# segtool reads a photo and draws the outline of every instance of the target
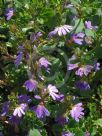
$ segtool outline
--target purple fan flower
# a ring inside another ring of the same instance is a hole
[[[18,114],[18,117],[23,117],[21,116],[25,115],[25,111],[27,110],[27,104],[23,103],[19,105],[20,106],[16,108],[13,113],[13,116],[17,116]]]
[[[66,25],[62,25],[64,26],[57,27],[52,31],[50,32],[48,36],[51,37],[58,34],[60,36],[67,35],[65,34],[70,33],[73,28],[72,26]]]
[[[92,26],[91,21],[85,21],[85,24],[86,28],[91,29],[96,29],[98,27],[96,26]]]
[[[75,72],[76,74],[77,75],[78,75],[82,77],[83,75],[87,76],[91,71],[93,68],[94,67],[90,65],[86,65],[81,67]]]
[[[32,101],[29,96],[28,96],[26,94],[18,96],[18,99],[19,103],[30,103]]]
[[[14,115],[10,116],[9,121],[11,124],[16,124],[16,125],[20,124],[21,120],[22,119],[17,116],[12,116]]]
[[[74,136],[74,134],[70,132],[63,132],[62,136]]]
[[[73,28],[72,26],[66,25],[62,25],[64,26],[56,27],[54,31],[57,33],[58,33],[59,36],[66,35],[68,33],[70,33]]]
[[[4,136],[2,132],[0,132],[0,136]]]
[[[20,52],[17,56],[14,62],[16,67],[18,68],[18,65],[19,67],[21,60],[22,62],[23,56],[23,52]]]
[[[10,8],[6,9],[6,14],[5,12],[6,20],[10,20],[14,14],[14,9],[13,8]]]
[[[35,106],[31,109],[34,110],[35,113],[38,119],[39,118],[40,119],[45,118],[45,117],[50,115],[49,111],[43,106],[45,105],[37,105],[39,106]]]
[[[40,67],[48,68],[50,64],[51,66],[51,63],[45,58],[43,57],[39,59],[39,63]]]
[[[83,39],[85,35],[84,33],[77,33],[79,34],[75,34],[72,36],[72,40],[77,44],[82,45],[83,43]]]
[[[80,63],[72,64],[69,63],[67,68],[68,70],[72,70],[78,68],[78,64]]]
[[[94,70],[97,72],[99,69],[100,71],[100,63],[96,63],[94,66]]]
[[[2,106],[2,109],[1,116],[5,116],[8,112],[9,110],[10,102],[4,102]]]
[[[75,85],[75,86],[81,90],[90,90],[90,85],[85,81],[77,81]]]
[[[89,132],[85,132],[85,135],[83,136],[90,136],[90,133]]]
[[[58,121],[58,124],[62,125],[62,126],[68,123],[68,118],[67,117],[59,116],[61,117],[57,117],[55,120],[57,123]]]
[[[64,102],[64,100],[65,96],[63,94],[59,94],[59,96],[56,100],[60,102]]]
[[[51,96],[53,100],[58,100],[60,97],[59,93],[58,95],[57,92],[58,94],[58,89],[54,86],[50,84],[49,84],[47,88],[48,91],[50,96]]]
[[[38,83],[36,80],[31,79],[26,81],[25,80],[24,86],[25,84],[26,89],[30,91],[30,92],[37,89]]]
[[[41,32],[37,32],[36,34],[36,38],[38,38],[42,36],[42,33]]]
[[[74,119],[78,122],[79,122],[79,118],[80,120],[83,116],[84,114],[83,110],[85,109],[82,107],[82,103],[79,103],[75,105],[70,112],[73,119]]]

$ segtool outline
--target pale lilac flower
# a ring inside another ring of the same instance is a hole
[[[25,84],[26,89],[30,91],[30,92],[37,89],[38,83],[36,80],[31,79],[26,81],[25,80],[24,86]]]
[[[2,109],[1,116],[5,116],[8,112],[9,110],[10,102],[6,101],[8,102],[4,102],[2,106]]]
[[[84,113],[83,110],[85,109],[82,107],[82,103],[79,103],[75,105],[70,112],[71,113],[71,117],[77,121],[78,123],[80,118],[81,119],[83,117]]]
[[[40,67],[48,68],[50,64],[51,66],[51,64],[46,58],[42,57],[39,59],[39,63]]]
[[[50,32],[48,36],[51,37],[55,35],[64,36],[62,35],[67,35],[67,33],[70,33],[72,31],[73,27],[69,25],[62,25],[64,26],[57,27],[52,31]]]
[[[58,89],[54,86],[50,84],[49,84],[47,88],[48,91],[50,96],[51,96],[53,100],[56,100],[60,98],[59,94],[56,93],[58,93]]]
[[[78,68],[78,64],[80,63],[73,64],[69,63],[67,68],[68,70],[72,70]]]
[[[85,135],[83,136],[91,136],[89,132],[85,132]]]
[[[40,104],[37,106],[35,106],[31,109],[34,110],[35,113],[38,119],[39,118],[40,119],[45,118],[45,117],[50,115],[49,110],[48,112],[47,107],[46,109],[44,105],[40,105]]]
[[[63,132],[62,136],[74,136],[74,134],[70,132]]]
[[[73,35],[72,38],[73,41],[78,44],[81,45],[83,44],[83,39],[84,41],[83,37],[84,39],[85,34],[80,32],[81,33],[75,34]]]
[[[14,116],[23,117],[21,116],[25,115],[25,111],[27,110],[27,104],[23,103],[18,106],[20,107],[18,107],[14,110],[13,115]]]
[[[25,93],[24,95],[19,95],[18,98],[19,103],[30,103],[32,101],[29,96],[28,97]]]
[[[64,125],[68,123],[68,118],[66,117],[60,116],[56,118],[55,121],[59,124],[63,126]]]
[[[58,33],[59,36],[66,35],[68,33],[70,33],[73,28],[72,26],[66,25],[62,25],[64,26],[57,27],[53,30],[57,33]]]
[[[85,81],[77,81],[75,84],[75,86],[81,90],[90,90],[90,85]]]
[[[10,20],[14,14],[14,9],[13,8],[10,8],[6,9],[6,14],[5,12],[6,20]]]
[[[85,75],[86,76],[90,73],[93,68],[93,66],[89,65],[85,65],[81,67],[74,73],[77,75],[81,76],[81,77]]]
[[[98,27],[96,26],[92,26],[91,21],[85,21],[85,24],[86,28],[90,29],[94,29]]]

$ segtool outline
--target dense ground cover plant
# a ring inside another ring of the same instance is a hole
[[[102,29],[102,4],[101,0],[35,0],[1,0],[0,3],[0,75],[0,135],[9,136],[75,136],[102,136],[102,65],[102,35],[101,37]]]

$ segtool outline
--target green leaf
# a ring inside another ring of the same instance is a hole
[[[41,136],[41,135],[38,129],[31,129],[29,132],[28,136]]]
[[[100,119],[99,119],[95,121],[94,120],[94,125],[98,125],[98,126],[102,127],[102,118]]]

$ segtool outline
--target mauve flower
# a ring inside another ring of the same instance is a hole
[[[75,87],[79,88],[81,90],[90,90],[90,85],[85,81],[78,81],[75,83]]]
[[[13,116],[17,116],[18,114],[18,117],[23,117],[21,116],[25,115],[25,111],[27,110],[27,104],[23,103],[19,105],[20,106],[16,108],[13,113]]]
[[[89,65],[85,65],[81,67],[74,73],[77,75],[81,76],[82,78],[83,75],[87,76],[91,71],[93,68],[93,66]]]
[[[62,136],[74,136],[74,134],[70,132],[63,132]]]
[[[9,117],[9,121],[12,125],[13,124],[19,125],[21,122],[21,118],[17,117],[19,116],[13,116],[13,115]]]
[[[2,106],[2,109],[1,116],[5,116],[8,112],[9,110],[10,102],[4,102]]]
[[[85,21],[85,24],[86,28],[91,29],[96,29],[98,27],[96,26],[92,26],[91,21]]]
[[[14,62],[15,65],[18,69],[18,65],[19,67],[21,60],[22,62],[23,56],[23,52],[20,52],[16,57],[15,61]]]
[[[45,58],[43,57],[39,59],[39,63],[40,67],[48,68],[50,64],[51,66],[51,63]]]
[[[62,126],[68,123],[68,118],[66,117],[60,116],[61,117],[57,117],[55,120],[58,124],[62,125]]]
[[[83,136],[90,136],[90,133],[89,132],[85,132],[85,135]]]
[[[83,44],[83,39],[85,35],[86,34],[79,32],[81,33],[75,34],[73,35],[72,38],[73,41],[78,44],[81,45]]]
[[[45,118],[45,117],[50,115],[49,110],[48,112],[47,107],[46,109],[44,105],[40,105],[40,103],[38,106],[34,106],[32,109],[35,113],[38,119],[39,118],[40,119]]]
[[[67,68],[68,70],[72,70],[78,68],[78,64],[80,63],[72,64],[69,63]]]
[[[38,83],[36,80],[31,79],[26,81],[25,80],[24,86],[25,84],[26,89],[30,91],[30,92],[37,89]]]
[[[83,110],[85,109],[82,107],[82,103],[79,103],[75,105],[70,112],[71,113],[71,117],[77,121],[78,123],[80,118],[81,119],[83,117],[84,113]]]
[[[29,96],[28,97],[25,93],[24,95],[19,95],[18,98],[19,103],[30,103],[32,101]]]
[[[54,86],[50,84],[49,84],[47,88],[48,91],[50,96],[51,96],[53,100],[56,100],[60,98],[59,94],[56,93],[58,93],[58,89]]]
[[[14,14],[14,9],[13,8],[10,8],[6,9],[6,14],[5,12],[6,20],[10,20]]]

